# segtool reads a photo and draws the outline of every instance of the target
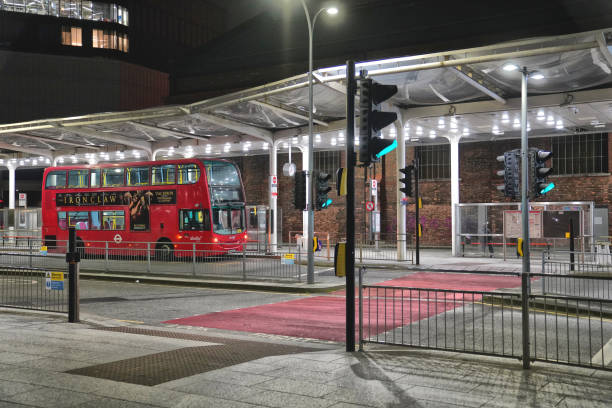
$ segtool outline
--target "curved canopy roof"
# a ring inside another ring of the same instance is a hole
[[[399,113],[408,144],[445,143],[447,138],[458,136],[463,141],[481,141],[519,137],[521,73],[503,70],[506,64],[511,63],[540,74],[541,80],[533,74],[529,81],[529,136],[535,137],[612,131],[612,29],[555,37],[533,38],[476,48],[358,63],[357,68],[380,83],[397,85],[399,91],[389,102]],[[57,162],[89,162],[123,160],[145,157],[162,158],[174,156],[220,156],[265,154],[274,143],[280,150],[306,143],[308,116],[308,75],[303,74],[257,87],[186,105],[166,106],[138,111],[107,113],[0,125],[1,165],[42,166]],[[314,72],[314,113],[316,139],[315,150],[343,149],[344,140],[346,92],[345,66],[320,69]],[[395,137],[396,127],[385,128],[384,137]]]

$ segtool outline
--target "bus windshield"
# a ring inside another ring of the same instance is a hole
[[[217,204],[243,204],[244,200],[240,177],[237,169],[232,163],[212,161],[205,161],[208,183],[210,190],[211,203],[213,206]]]

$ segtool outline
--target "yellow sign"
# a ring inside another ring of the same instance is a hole
[[[523,244],[524,240],[522,238],[518,238],[517,247],[517,251],[518,255],[522,257],[523,255]]]
[[[421,237],[422,237],[422,229],[421,224],[418,224],[418,236]]]
[[[283,258],[289,260],[295,260],[295,254],[289,253],[287,254],[283,254]]]
[[[51,280],[54,281],[63,281],[64,279],[64,274],[61,272],[51,272]]]
[[[565,234],[565,238],[568,238],[569,240],[570,236],[570,232],[566,232]]]

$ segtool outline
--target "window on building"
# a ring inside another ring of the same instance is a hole
[[[119,5],[86,0],[0,0],[0,10],[34,14],[50,15],[58,17],[99,21],[118,23],[128,27],[129,21],[129,11],[124,7]]]
[[[552,138],[552,149],[553,154],[552,165],[553,170],[551,174],[557,175],[571,175],[595,173],[609,173],[608,160],[608,136],[605,132],[600,134],[574,135],[556,137]]]
[[[26,12],[28,13],[35,14],[41,14],[45,15],[48,14],[48,1],[46,0],[30,0],[29,2],[28,0]]]
[[[419,179],[450,179],[450,145],[446,144],[444,145],[420,146],[416,147],[416,152],[419,157]]]
[[[62,26],[62,45],[75,46],[82,46],[82,27],[76,27]]]
[[[333,175],[329,182],[336,183],[336,172],[340,165],[341,151],[314,151],[314,169],[322,172],[327,173]]]

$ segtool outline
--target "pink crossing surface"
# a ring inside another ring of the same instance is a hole
[[[363,302],[364,312],[364,333],[372,335],[386,331],[460,307],[465,303],[479,301],[481,297],[477,294],[455,294],[450,292],[428,291],[426,289],[477,291],[490,291],[502,288],[511,288],[520,286],[520,277],[462,274],[446,274],[421,272],[379,283],[376,286],[384,286],[408,288],[420,288],[420,292],[416,290],[374,288],[365,290]],[[238,331],[271,334],[345,342],[345,291],[338,291],[329,295],[317,296],[239,309],[200,315],[166,321],[162,323],[205,327]],[[356,300],[356,315],[358,312],[358,305]]]

